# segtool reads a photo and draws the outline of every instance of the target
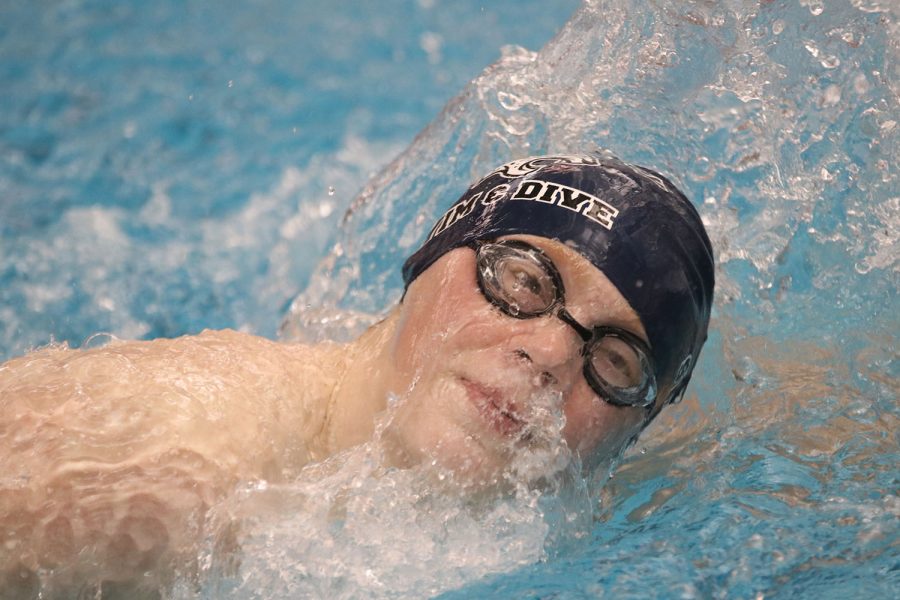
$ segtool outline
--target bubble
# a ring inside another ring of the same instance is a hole
[[[335,188],[332,186],[328,186],[327,193],[330,196],[334,196],[335,192]]]
[[[82,348],[99,348],[119,341],[119,338],[110,333],[104,332],[98,332],[87,338],[81,345]]]
[[[801,0],[801,5],[806,6],[811,14],[814,16],[820,16],[824,11],[824,3],[819,0]]]
[[[498,91],[497,94],[498,101],[505,109],[513,111],[518,110],[522,107],[523,103],[520,97],[510,93],[502,91]]]

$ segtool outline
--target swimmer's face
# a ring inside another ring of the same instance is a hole
[[[408,464],[433,461],[456,472],[491,475],[508,462],[512,454],[535,439],[534,427],[554,427],[546,418],[550,407],[565,419],[555,421],[567,446],[587,463],[598,463],[617,454],[640,429],[648,414],[646,408],[613,406],[599,397],[583,376],[582,340],[571,327],[552,314],[526,320],[509,317],[488,301],[477,287],[475,251],[461,247],[445,254],[411,284],[401,307],[391,354],[389,389],[402,399],[396,417],[386,434],[396,453],[396,461]],[[638,316],[606,276],[578,253],[555,241],[540,237],[520,235],[503,238],[522,240],[542,250],[558,269],[565,289],[565,306],[574,319],[588,327],[603,325],[619,327],[646,341],[646,335]]]

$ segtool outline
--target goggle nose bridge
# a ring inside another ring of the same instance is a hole
[[[560,306],[553,311],[555,316],[575,330],[583,342],[588,343],[593,337],[593,332],[589,329],[580,323],[568,312],[564,306]]]

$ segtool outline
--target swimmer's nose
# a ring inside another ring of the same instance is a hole
[[[536,372],[539,373],[541,386],[558,385],[568,387],[572,377],[580,372],[582,342],[572,328],[560,320],[549,315],[521,322],[528,325],[528,331],[519,337],[517,355],[531,363]]]
[[[536,376],[536,385],[541,388],[545,388],[553,386],[557,384],[558,380],[555,375],[547,371],[541,371]],[[532,366],[534,362],[528,353],[523,349],[518,349],[515,352],[516,356],[522,361],[527,363]]]

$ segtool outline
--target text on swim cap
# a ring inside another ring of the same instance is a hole
[[[608,203],[597,197],[572,187],[541,180],[532,179],[520,182],[510,199],[514,200],[535,201],[559,206],[580,214],[611,231],[613,222],[619,211]],[[432,229],[427,239],[432,239],[453,225],[471,214],[479,203],[488,206],[501,199],[509,190],[509,184],[502,184],[485,191],[481,191],[465,197],[444,213]]]
[[[486,207],[497,200],[507,193],[510,185],[504,184],[500,184],[486,191],[480,191],[464,198],[452,206],[449,210],[445,212],[432,229],[427,239],[429,240],[441,233],[458,221],[471,214],[479,201]]]
[[[521,200],[542,202],[563,207],[578,213],[611,230],[613,222],[619,211],[615,208],[599,198],[577,189],[560,184],[539,180],[532,179],[521,182],[511,198],[513,200]]]

